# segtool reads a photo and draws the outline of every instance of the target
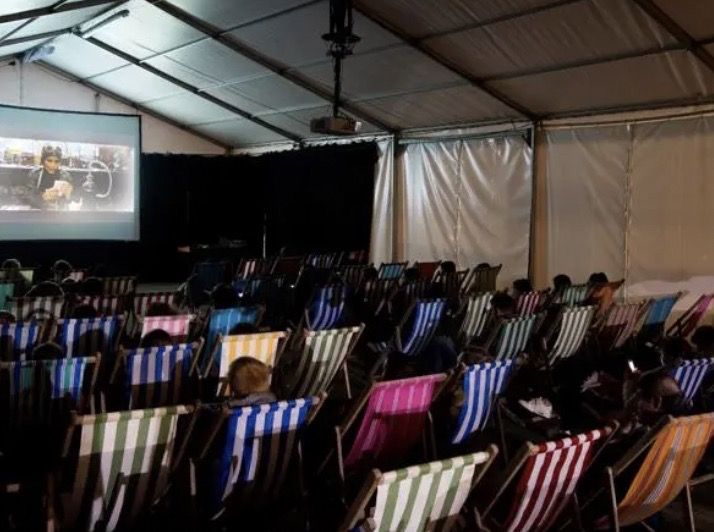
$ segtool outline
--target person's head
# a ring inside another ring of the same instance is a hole
[[[254,325],[249,323],[238,323],[229,330],[229,335],[239,335],[254,334],[258,332],[258,328]]]
[[[80,304],[75,307],[72,312],[72,319],[82,319],[97,318],[98,314],[97,310],[90,304]]]
[[[553,279],[553,286],[556,291],[565,289],[566,288],[572,286],[572,282],[569,276],[565,274],[557,274]]]
[[[385,369],[384,379],[391,380],[415,377],[420,375],[420,369],[417,358],[396,353],[393,353],[388,357]]]
[[[54,342],[44,342],[35,347],[32,353],[32,358],[36,360],[40,360],[61,359],[65,357],[65,352],[61,345]]]
[[[145,315],[149,317],[154,316],[171,316],[179,314],[169,303],[165,302],[154,302],[148,307]]]
[[[522,278],[514,281],[512,285],[514,295],[520,295],[526,293],[532,292],[533,288],[531,283],[527,278]]]
[[[452,261],[445,261],[441,263],[440,268],[441,271],[446,274],[451,274],[456,272],[456,266],[454,262]]]
[[[63,259],[59,259],[53,264],[52,269],[53,273],[55,273],[60,280],[66,277],[68,273],[72,270],[72,265],[68,261]]]
[[[252,357],[241,357],[232,362],[229,368],[227,377],[230,394],[235,398],[241,399],[253,394],[264,393],[270,392],[270,386],[271,370],[266,364]]]
[[[515,312],[515,302],[513,298],[507,294],[503,292],[498,292],[493,295],[491,301],[491,305],[494,311],[497,316],[502,316],[510,314]]]
[[[28,296],[35,297],[46,297],[61,296],[65,294],[59,284],[51,281],[43,281],[32,288],[27,294]]]
[[[476,267],[477,270],[487,269],[491,267],[489,263],[485,262],[484,262],[477,264]]]
[[[101,295],[104,290],[104,285],[102,279],[95,277],[89,277],[82,281],[79,290],[80,293],[87,295]]]
[[[140,341],[140,347],[145,348],[160,347],[167,346],[172,344],[172,339],[169,333],[162,329],[155,329],[146,334]]]
[[[1,268],[8,272],[18,272],[21,268],[21,264],[19,260],[14,258],[10,258],[3,261]]]
[[[408,282],[411,281],[415,281],[419,279],[419,272],[417,268],[411,267],[407,268],[404,272],[404,280]]]
[[[591,286],[602,284],[605,284],[609,282],[607,275],[603,272],[595,272],[590,275],[587,283]]]
[[[691,338],[692,343],[696,346],[697,351],[701,353],[711,353],[714,349],[714,326],[708,325],[704,325],[698,327],[694,332]]]
[[[211,293],[211,303],[215,309],[226,309],[236,307],[238,304],[238,296],[235,290],[231,285],[223,283],[215,286]]]
[[[643,376],[639,384],[642,400],[641,414],[645,423],[651,423],[655,421],[658,416],[665,414],[675,414],[679,411],[681,404],[682,393],[677,381],[664,371],[660,371]]]
[[[41,154],[41,164],[46,172],[53,174],[58,171],[61,163],[62,155],[62,149],[58,146],[45,145],[42,149]]]

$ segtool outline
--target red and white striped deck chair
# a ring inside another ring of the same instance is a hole
[[[709,308],[714,298],[714,294],[702,294],[692,306],[688,309],[667,329],[666,334],[668,336],[688,337],[697,327]]]
[[[6,304],[11,314],[13,314],[18,321],[26,321],[35,318],[52,318],[57,319],[63,316],[65,304],[65,300],[64,296],[41,296],[39,297],[16,297],[8,298]]]
[[[125,311],[125,296],[115,295],[80,295],[77,300],[77,304],[86,304],[92,306],[100,315],[107,316],[113,316],[123,314]]]
[[[577,484],[594,458],[596,445],[602,444],[601,449],[615,430],[610,427],[536,445],[528,442],[507,469],[505,480],[493,499],[481,514],[484,523],[492,525],[494,530],[526,532],[545,532],[553,530],[559,516],[568,503],[572,502]],[[494,505],[502,499],[519,474],[508,512],[502,515],[491,515]]]
[[[418,273],[419,279],[426,281],[430,281],[434,280],[441,264],[441,261],[421,262],[418,261],[414,263],[414,267]]]
[[[519,296],[516,302],[516,309],[519,316],[524,317],[537,313],[540,309],[547,296],[548,291],[532,291],[530,292],[524,293]]]
[[[135,292],[137,283],[137,277],[133,276],[119,276],[115,277],[107,277],[103,278],[103,290],[105,295],[128,295]]]
[[[178,343],[186,342],[189,336],[190,332],[191,323],[193,319],[193,315],[187,314],[185,315],[159,316],[144,317],[141,321],[142,325],[141,330],[141,338],[143,338],[149,333],[154,330],[160,329],[165,331]]]
[[[153,293],[139,293],[134,295],[133,302],[133,307],[134,315],[138,317],[144,317],[152,304],[159,303],[165,303],[174,306],[177,299],[177,292],[155,292]]]
[[[636,331],[636,326],[642,315],[642,306],[650,303],[648,302],[640,302],[638,303],[617,303],[612,305],[600,327],[598,335],[601,348],[605,351],[615,348],[621,347]]]
[[[345,471],[350,472],[389,464],[393,466],[404,460],[406,454],[422,439],[428,420],[430,407],[441,391],[446,378],[445,374],[432,375],[375,383],[366,390],[347,417],[344,423],[336,428],[338,463],[341,478],[345,479]],[[346,456],[342,456],[343,440],[361,413],[363,413],[356,436]]]

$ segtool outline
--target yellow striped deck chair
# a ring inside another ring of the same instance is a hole
[[[619,531],[621,527],[636,524],[661,511],[675,499],[682,491],[686,490],[690,529],[694,531],[693,514],[689,491],[692,477],[714,434],[714,413],[669,419],[652,437],[652,433],[614,466],[608,470],[612,507],[612,529]],[[618,503],[615,488],[615,479],[639,456],[649,447],[649,450],[623,499]],[[597,525],[607,526],[607,519],[603,518]]]

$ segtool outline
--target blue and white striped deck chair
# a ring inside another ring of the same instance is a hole
[[[488,315],[491,309],[491,300],[493,296],[492,291],[469,296],[466,309],[459,333],[459,341],[464,345],[470,344],[477,336],[481,335],[488,318]]]
[[[688,403],[692,402],[700,388],[703,380],[706,375],[714,366],[714,358],[701,358],[697,359],[683,360],[672,370],[671,375],[677,382],[682,392],[683,397]]]
[[[0,310],[6,310],[6,305],[8,298],[12,298],[14,296],[15,284],[11,282],[0,282]]]
[[[0,343],[1,341],[0,350],[10,350],[10,355],[13,360],[20,360],[29,356],[38,340],[40,329],[39,322],[33,321],[0,324]],[[2,353],[6,355],[9,353]]]
[[[488,352],[493,355],[496,361],[508,360],[513,359],[525,350],[532,334],[538,315],[533,315],[525,317],[519,317],[502,320],[500,326],[495,328],[485,347]]]
[[[200,348],[200,343],[187,344],[186,343],[150,348],[139,348],[121,352],[111,379],[114,384],[123,383],[122,409],[152,408],[189,403],[195,399],[195,388],[190,380],[195,368],[195,356]]]
[[[42,317],[40,318],[51,317],[57,319],[62,317],[65,301],[64,296],[42,296],[38,297],[16,297],[8,298],[6,304],[11,314],[13,314],[18,321],[30,320],[34,317]]]
[[[459,412],[455,430],[451,442],[455,444],[461,444],[468,440],[471,435],[484,429],[488,420],[494,404],[498,396],[504,389],[511,375],[513,368],[513,360],[505,360],[498,362],[487,362],[468,366],[463,369],[463,384],[464,402]]]
[[[94,355],[98,352],[106,356],[113,355],[123,323],[123,319],[116,316],[109,317],[78,319],[65,319],[58,322],[59,333],[57,342],[65,348],[67,357]]]
[[[306,327],[310,330],[324,330],[338,327],[344,319],[344,314],[346,305],[347,291],[347,286],[340,284],[321,286],[317,289],[309,305],[305,310],[305,315],[304,315]]]
[[[213,352],[219,336],[227,336],[232,328],[239,324],[248,324],[258,326],[262,312],[262,309],[258,306],[246,306],[227,309],[215,309],[211,311],[208,325],[206,346],[209,353]]]
[[[591,291],[591,287],[587,284],[581,284],[579,285],[572,285],[564,288],[560,296],[561,303],[568,305],[579,305],[585,302]]]
[[[408,262],[396,262],[392,263],[382,263],[379,268],[378,273],[378,279],[384,279],[397,280],[401,278],[408,265]]]
[[[595,314],[596,306],[585,306],[583,307],[566,307],[561,311],[560,318],[556,324],[558,330],[558,334],[551,349],[545,349],[548,351],[547,358],[548,364],[552,364],[561,359],[568,358],[576,353],[580,348],[588,332]]]
[[[401,325],[397,327],[395,338],[397,350],[408,356],[415,356],[422,352],[431,340],[441,321],[446,307],[446,299],[420,299],[415,302],[411,311],[407,313]]]
[[[220,431],[222,438],[207,442],[198,462],[198,478],[203,478],[212,488],[203,493],[209,497],[206,509],[211,519],[230,519],[248,510],[268,506],[280,496],[291,463],[299,454],[302,432],[317,412],[317,408],[321,401],[320,397],[309,397],[294,400],[234,408],[222,414],[219,424],[224,426],[213,432],[216,437]],[[202,476],[201,458],[210,453],[218,458],[219,468],[211,467],[212,460],[208,459],[207,468]]]

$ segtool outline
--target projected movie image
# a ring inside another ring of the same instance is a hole
[[[129,212],[133,211],[134,189],[134,147],[128,146],[61,141],[46,139],[0,138],[0,211],[90,211]]]

